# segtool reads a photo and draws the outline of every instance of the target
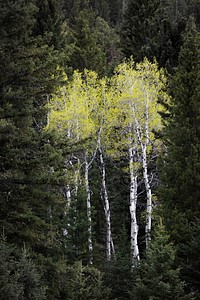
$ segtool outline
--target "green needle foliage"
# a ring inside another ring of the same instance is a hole
[[[163,191],[161,188],[164,204],[169,210],[166,216],[169,221],[168,226],[172,229],[177,220],[170,217],[169,211],[176,211],[183,215],[188,222],[192,221],[195,215],[198,217],[200,204],[199,200],[200,196],[199,177],[199,144],[200,120],[199,116],[200,110],[199,99],[200,95],[199,90],[199,83],[200,69],[199,65],[200,57],[200,36],[194,25],[193,19],[190,19],[188,25],[184,43],[179,56],[179,66],[176,71],[176,74],[172,82],[172,93],[171,116],[165,130],[165,140],[167,147],[167,155],[164,159],[163,178]],[[168,193],[163,193],[168,189]]]
[[[0,50],[0,140],[1,147],[0,152],[0,212],[1,216],[0,227],[4,229],[9,242],[14,242],[21,246],[24,242],[36,249],[52,243],[56,231],[52,225],[54,213],[62,203],[57,191],[55,182],[59,182],[58,176],[60,172],[61,152],[56,149],[55,140],[52,135],[42,132],[46,122],[46,111],[44,107],[50,93],[54,90],[57,80],[56,70],[58,62],[57,51],[45,44],[45,38],[35,37],[33,33],[36,22],[35,16],[37,9],[33,0],[27,4],[24,0],[16,1],[8,0],[0,3],[0,37],[1,41]],[[46,213],[51,207],[51,214]]]
[[[22,254],[19,254],[15,247],[12,245],[10,245],[4,241],[0,241],[0,298],[3,300],[41,300],[46,299],[45,294],[46,289],[42,284],[41,276],[38,271],[33,261],[30,260],[27,255],[25,249]]]
[[[180,276],[180,270],[176,267],[175,262],[175,249],[173,245],[169,240],[169,237],[162,225],[161,225],[155,230],[153,239],[150,244],[150,246],[146,254],[146,258],[141,261],[139,268],[139,275],[134,285],[133,290],[131,294],[131,299],[144,300],[165,300],[194,299],[192,295],[185,295],[184,288],[185,284],[181,281]]]
[[[160,197],[163,203],[165,220],[172,239],[178,247],[178,260],[181,261],[182,267],[187,269],[187,262],[191,255],[194,257],[196,250],[192,255],[190,251],[183,246],[188,243],[194,234],[191,228],[190,223],[195,221],[195,218],[199,219],[200,205],[200,158],[199,154],[200,144],[200,66],[200,35],[196,28],[193,18],[190,18],[188,23],[186,32],[184,36],[184,42],[179,55],[179,64],[172,82],[172,92],[171,115],[165,128],[164,133],[164,141],[167,148],[167,153],[163,158],[163,165],[160,170],[161,170],[162,185],[160,189]],[[190,277],[189,273],[186,278]]]
[[[137,61],[142,61],[146,57],[152,61],[155,56],[160,66],[167,67],[170,72],[177,64],[178,56],[181,44],[181,35],[185,27],[187,18],[191,10],[185,1],[179,0],[171,0],[163,1],[153,0],[149,1],[145,0],[140,1],[136,0],[129,0],[124,16],[124,20],[121,29],[121,36],[122,50],[125,56],[128,57],[132,56]]]

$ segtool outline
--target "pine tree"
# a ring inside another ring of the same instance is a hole
[[[136,61],[141,61],[146,56],[151,62],[155,56],[160,66],[168,67],[169,71],[172,71],[174,66],[176,66],[181,43],[181,33],[185,27],[187,16],[187,7],[185,1],[179,0],[173,1],[175,0],[159,1],[155,0],[147,1],[143,0],[142,2],[137,0],[129,0],[126,11],[125,10],[124,21],[121,30],[121,36],[122,50],[126,57],[130,57],[132,55]]]
[[[153,22],[155,17],[154,15],[159,6],[159,1],[155,0],[148,1],[146,0],[141,1],[135,0],[129,0],[127,7],[124,17],[124,21],[122,25],[121,36],[122,37],[121,42],[123,46],[123,51],[126,57],[133,56],[134,60],[138,61],[142,61],[146,55],[150,60],[154,55],[152,52],[151,45],[151,40],[157,29],[155,28]]]
[[[92,0],[91,3],[91,5],[96,13],[98,13],[96,14],[105,20],[105,21],[109,21],[109,9],[108,0]]]
[[[41,276],[34,263],[28,256],[25,249],[24,249],[23,253],[19,253],[19,252],[12,244],[8,244],[4,239],[0,243],[0,298],[3,300],[40,300],[46,299],[45,292],[46,289],[43,285],[42,281]]]
[[[34,0],[27,3],[22,0],[15,2],[8,0],[0,3],[1,14],[0,19],[0,36],[1,40],[0,53],[0,123],[0,141],[1,145],[0,156],[0,179],[1,185],[0,192],[1,216],[0,227],[4,228],[8,241],[16,243],[21,247],[23,243],[40,252],[45,251],[47,245],[53,247],[58,228],[54,226],[57,221],[53,217],[61,204],[55,182],[59,182],[58,176],[61,159],[61,151],[55,150],[56,140],[50,135],[42,131],[46,123],[46,112],[45,105],[48,99],[47,95],[51,93],[56,84],[57,52],[52,47],[48,47],[42,37],[34,37],[34,27],[36,23],[35,15],[37,11]]]
[[[36,16],[37,20],[37,25],[35,29],[35,32],[43,36],[46,34],[49,34],[49,44],[54,46],[56,49],[60,49],[65,48],[66,44],[66,37],[67,23],[66,25],[64,10],[63,11],[64,5],[63,0],[56,1],[54,0],[48,0],[46,1],[38,1],[37,3],[38,11]]]
[[[96,16],[93,10],[88,6],[84,7],[86,8],[80,9],[81,8],[76,9],[74,13],[73,22],[71,26],[73,34],[74,44],[75,45],[73,54],[71,58],[70,65],[73,69],[77,69],[82,72],[85,68],[89,70],[93,70],[100,74],[105,74],[106,68],[106,55],[103,51],[99,42],[95,27]]]
[[[193,299],[192,294],[186,295],[184,291],[184,282],[180,278],[180,270],[176,267],[175,260],[175,249],[173,245],[169,240],[169,238],[162,224],[155,231],[153,240],[151,241],[149,249],[147,251],[146,256],[141,262],[139,269],[139,275],[136,279],[131,295],[131,299],[144,300],[148,300],[152,299],[157,300]]]
[[[200,241],[199,237],[200,231],[200,220],[195,218],[193,222],[191,224],[191,230],[192,234],[185,245],[183,247],[183,251],[187,253],[187,263],[185,264],[183,260],[183,268],[184,266],[183,275],[188,285],[189,289],[193,291],[197,298],[198,300],[199,296],[199,291],[200,271],[200,261],[199,257],[200,245]]]
[[[179,55],[179,64],[172,82],[171,91],[172,89],[172,101],[170,109],[171,114],[165,127],[164,132],[164,142],[166,146],[166,152],[163,158],[163,164],[160,168],[161,173],[162,185],[160,189],[160,198],[163,204],[166,224],[172,239],[178,246],[178,257],[182,262],[182,264],[187,264],[187,260],[190,257],[191,253],[183,250],[183,245],[189,241],[193,235],[190,224],[195,218],[199,218],[200,204],[200,187],[199,183],[200,175],[200,158],[199,154],[200,144],[200,86],[200,35],[195,26],[193,18],[190,18],[188,23],[186,32],[184,36],[184,42]]]

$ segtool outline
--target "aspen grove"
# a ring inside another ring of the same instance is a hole
[[[99,79],[95,72],[86,70],[82,73],[75,71],[72,80],[66,78],[64,86],[58,89],[57,93],[53,95],[49,104],[49,122],[47,126],[47,130],[55,129],[63,137],[67,144],[76,145],[75,150],[66,157],[66,182],[69,182],[69,176],[73,176],[70,180],[71,184],[63,187],[67,191],[66,200],[67,211],[65,216],[67,220],[71,201],[76,202],[77,190],[85,188],[85,200],[83,200],[86,212],[87,224],[88,263],[93,264],[95,252],[94,245],[95,231],[93,224],[92,208],[96,205],[90,185],[93,179],[90,171],[94,165],[98,166],[100,179],[98,188],[102,203],[105,219],[105,245],[101,245],[105,250],[105,256],[108,261],[117,259],[117,240],[112,231],[112,208],[109,197],[109,188],[106,183],[109,172],[107,164],[108,159],[114,161],[123,156],[126,163],[125,172],[129,177],[129,200],[126,204],[130,212],[129,219],[130,231],[130,252],[133,268],[140,259],[140,246],[143,238],[147,249],[151,239],[153,204],[153,187],[156,183],[155,175],[149,166],[159,153],[161,143],[155,136],[155,132],[159,131],[162,126],[159,111],[163,110],[158,100],[168,98],[165,89],[165,78],[163,72],[159,70],[156,63],[150,63],[147,59],[136,65],[132,60],[120,64],[111,78]],[[145,217],[142,226],[146,228],[143,235],[138,242],[138,233],[141,229],[138,223],[142,213]],[[142,211],[138,210],[138,193],[143,193],[142,201],[144,202]],[[76,176],[77,168],[79,168],[80,177],[78,187]],[[67,238],[69,229],[65,228]],[[67,226],[73,226],[67,221]],[[74,205],[73,210],[79,209]],[[70,164],[70,173],[67,167]],[[70,175],[73,169],[74,174]]]

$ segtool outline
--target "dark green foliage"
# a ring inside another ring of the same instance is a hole
[[[67,231],[67,234],[63,236],[63,243],[65,247],[64,251],[68,261],[70,264],[75,262],[81,260],[85,263],[89,262],[88,247],[88,226],[86,210],[86,196],[85,191],[81,188],[78,192],[77,196],[72,197],[71,205],[67,213],[64,217],[64,221],[63,224]]]
[[[184,291],[184,284],[180,278],[180,271],[175,265],[175,251],[174,246],[170,243],[169,238],[163,226],[160,226],[155,230],[153,239],[151,242],[146,254],[146,258],[141,261],[139,266],[137,279],[130,294],[131,299],[144,300],[165,300],[169,299],[173,300],[177,299],[194,299],[192,295],[186,295]]]
[[[163,172],[163,181],[168,192],[164,199],[166,199],[165,204],[172,212],[175,208],[179,212],[185,215],[188,222],[193,220],[194,215],[199,216],[199,209],[200,205],[199,198],[199,143],[199,138],[200,122],[199,115],[200,111],[199,90],[199,83],[200,69],[199,65],[200,53],[199,49],[200,43],[200,36],[195,27],[194,23],[191,19],[188,25],[184,43],[179,56],[179,64],[172,82],[172,92],[173,100],[171,110],[171,116],[168,124],[165,129],[165,138],[167,146],[167,155],[165,161]]]
[[[124,18],[122,29],[122,39],[123,51],[126,57],[130,57],[132,54],[135,61],[141,61],[145,56],[149,56],[151,49],[151,44],[150,46],[151,38],[154,36],[156,28],[154,28],[154,24],[151,23],[155,21],[154,19],[155,17],[155,12],[159,6],[159,1],[145,1],[147,0],[140,1],[134,0],[130,0],[127,7]],[[153,52],[150,57],[154,56]],[[152,36],[148,35],[151,34]]]
[[[102,280],[102,276],[100,272],[95,268],[90,266],[86,266],[86,267],[82,265],[82,262],[76,262],[73,266],[69,267],[67,267],[66,272],[66,280],[68,283],[67,299],[73,300],[84,299],[82,300],[91,299],[98,300],[105,299],[109,299],[109,289],[104,286]]]
[[[45,294],[46,289],[42,284],[41,276],[38,271],[34,263],[28,257],[25,250],[21,256],[13,246],[8,244],[4,241],[0,241],[0,298],[3,300],[39,300],[46,299]]]
[[[49,46],[53,46],[55,50],[59,50],[58,55],[60,60],[59,65],[63,64],[62,65],[66,67],[66,63],[68,62],[71,52],[72,54],[73,48],[70,44],[70,38],[71,34],[66,20],[65,19],[64,1],[62,0],[57,1],[53,0],[47,0],[43,1],[37,1],[38,11],[36,17],[37,21],[34,30],[35,34],[38,35],[47,36],[46,40]]]
[[[74,16],[74,23],[72,27],[73,33],[74,42],[75,46],[73,55],[71,59],[70,64],[73,68],[82,71],[86,68],[92,70],[96,71],[97,73],[104,74],[106,65],[106,54],[102,50],[100,45],[98,42],[95,29],[95,20],[96,20],[94,12],[91,8],[86,8],[78,12],[78,14]]]
[[[164,66],[168,67],[169,71],[172,71],[173,67],[177,65],[178,54],[181,46],[181,35],[185,27],[187,17],[189,12],[188,11],[185,1],[176,1],[172,0],[164,1],[153,0],[149,1],[143,0],[144,1],[130,0],[128,3],[127,9],[125,13],[121,31],[121,36],[122,50],[126,57],[130,57],[132,55],[136,61],[142,61],[145,56],[151,61],[155,56],[160,66]]]
[[[110,22],[117,28],[119,28],[123,19],[123,15],[128,1],[126,0],[108,0],[109,12]]]
[[[99,16],[108,22],[109,22],[109,11],[110,13],[109,8],[108,1],[106,0],[92,0],[91,3],[91,5],[98,16]]]
[[[198,300],[199,292],[200,272],[200,261],[199,257],[200,245],[200,238],[199,240],[200,232],[200,220],[198,219],[194,219],[194,222],[191,223],[191,235],[188,239],[188,241],[184,246],[183,244],[182,249],[183,253],[187,253],[187,261],[183,266],[183,275],[188,284],[189,289],[190,289],[195,293],[197,294],[197,298]]]
[[[103,270],[104,276],[104,282],[105,286],[110,287],[110,291],[111,295],[110,299],[124,300],[128,300],[130,299],[129,290],[130,285],[132,286],[135,281],[136,275],[135,273],[131,271],[130,260],[125,257],[118,257],[117,261],[108,263],[109,262],[105,262],[105,265],[100,268]]]
[[[188,10],[188,15],[190,15],[194,16],[196,24],[197,24],[197,28],[200,29],[200,9],[199,0],[188,0],[186,1]]]
[[[183,269],[183,274],[185,274],[185,266],[187,270],[187,261],[191,255],[190,249],[184,250],[183,246],[192,238],[193,234],[190,224],[195,218],[199,218],[200,206],[200,158],[199,154],[200,144],[200,74],[200,35],[195,26],[193,18],[190,18],[188,23],[186,32],[184,36],[184,42],[179,55],[179,64],[172,82],[172,92],[171,115],[165,128],[164,133],[164,141],[167,148],[167,153],[163,158],[163,164],[160,169],[161,173],[162,185],[160,189],[160,195],[164,208],[163,212],[165,217],[167,227],[170,233],[172,239],[178,247],[178,261],[181,262]],[[187,274],[187,281],[191,283],[192,279],[189,280],[190,274]],[[193,259],[196,259],[194,250]]]
[[[84,266],[81,260],[71,265],[66,265],[66,261],[61,260],[53,264],[49,267],[48,272],[45,277],[51,277],[50,281],[52,282],[52,285],[47,293],[47,299],[49,300],[62,299],[77,300],[81,299],[85,300],[89,299],[96,300],[109,299],[110,292],[108,288],[104,286],[101,272],[93,266]]]
[[[46,123],[46,111],[47,95],[53,91],[57,82],[56,68],[58,63],[57,52],[47,46],[41,37],[34,37],[35,15],[37,11],[34,1],[27,4],[22,0],[17,2],[7,0],[0,4],[0,36],[1,40],[0,53],[0,139],[1,146],[0,153],[0,178],[1,186],[0,193],[1,215],[0,228],[4,227],[8,241],[15,242],[21,246],[24,242],[38,250],[51,244],[57,229],[52,227],[47,211],[50,206],[52,217],[61,204],[61,200],[55,183],[59,184],[59,179],[56,175],[61,174],[62,152],[57,150],[55,139],[50,135],[42,131]]]
[[[73,48],[69,63],[69,65],[72,69],[76,69],[83,71],[85,68],[96,71],[100,76],[110,74],[120,59],[119,40],[118,36],[113,28],[109,24],[106,20],[103,16],[103,10],[100,14],[101,9],[106,10],[106,3],[100,3],[92,2],[90,5],[89,1],[74,1],[73,5],[69,19],[70,35],[70,42]]]

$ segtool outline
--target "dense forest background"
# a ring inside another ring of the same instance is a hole
[[[0,300],[51,300],[118,299],[151,300],[200,299],[200,77],[200,0],[76,0],[0,0],[0,253]]]

